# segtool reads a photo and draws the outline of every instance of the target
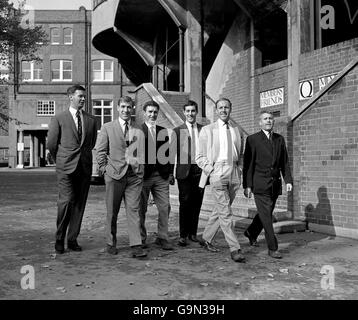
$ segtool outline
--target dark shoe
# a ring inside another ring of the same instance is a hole
[[[146,240],[142,240],[142,246],[141,244],[142,249],[147,249],[149,247],[147,243],[146,244]]]
[[[187,243],[186,238],[182,237],[180,237],[178,243],[179,246],[184,246],[182,247],[187,246]]]
[[[278,251],[268,250],[268,255],[272,257],[273,258],[277,259],[281,259],[282,257],[282,256]]]
[[[236,250],[231,252],[231,256],[232,260],[234,260],[236,262],[244,263],[246,259],[245,258],[243,254],[242,254],[240,249],[238,250]]]
[[[248,231],[247,229],[244,233],[244,237],[245,235],[249,240],[250,245],[252,246],[259,247],[259,245],[256,239],[252,238],[249,232]]]
[[[195,242],[199,242],[199,241],[196,236],[197,235],[189,235],[189,237],[188,237],[190,241]]]
[[[159,238],[158,237],[155,241],[156,244],[160,246],[164,250],[172,250],[174,249],[172,245],[170,244],[168,240]]]
[[[204,246],[205,249],[211,252],[218,252],[219,250],[209,242],[204,240],[204,241],[199,243],[203,246]]]
[[[78,251],[76,252],[82,251],[82,247],[78,245],[77,241],[76,240],[74,241],[68,241],[67,246],[68,249],[74,251]]]
[[[114,255],[118,254],[118,249],[114,246],[107,244],[107,253]]]
[[[147,255],[147,253],[142,249],[142,245],[137,245],[139,246],[133,246],[131,247],[132,253],[132,257],[137,258],[142,257],[146,257]]]
[[[64,241],[62,240],[56,240],[55,247],[55,249],[56,253],[61,254],[63,254],[65,250],[64,249]]]

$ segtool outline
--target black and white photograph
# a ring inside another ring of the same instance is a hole
[[[0,301],[57,300],[116,300],[125,319],[227,319],[245,301],[345,301],[358,299],[358,0],[0,0]]]

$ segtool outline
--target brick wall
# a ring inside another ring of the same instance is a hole
[[[358,229],[358,125],[358,68],[357,66],[344,77],[325,95],[293,122],[293,142],[295,199],[294,204],[295,216],[305,217],[309,222],[350,229]],[[335,54],[336,58],[340,56]]]

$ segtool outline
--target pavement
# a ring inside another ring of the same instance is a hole
[[[217,253],[208,252],[198,244],[192,242],[186,247],[178,247],[178,213],[176,209],[170,213],[169,236],[175,247],[174,251],[164,251],[154,243],[157,225],[157,211],[155,205],[149,206],[146,223],[149,234],[148,256],[143,259],[135,259],[130,256],[125,214],[122,208],[118,220],[118,242],[119,254],[115,256],[106,254],[104,233],[105,219],[104,186],[92,185],[78,241],[83,248],[82,252],[66,252],[62,256],[54,253],[54,238],[56,214],[56,185],[39,181],[39,191],[33,197],[31,188],[25,186],[25,191],[14,198],[7,196],[7,191],[13,187],[12,194],[21,187],[4,180],[16,174],[26,180],[35,169],[23,170],[20,175],[18,169],[0,169],[0,191],[2,204],[0,208],[0,300],[70,300],[103,299],[132,301],[139,300],[291,300],[358,300],[358,241],[309,231],[285,233],[277,235],[283,259],[277,260],[268,256],[263,233],[259,237],[259,247],[250,247],[243,233],[248,221],[237,219],[235,230],[247,260],[245,264],[232,262],[223,234],[219,232],[215,239],[215,245],[221,250]],[[199,236],[203,231],[208,215],[201,215],[199,223]],[[40,169],[42,175],[52,174],[53,168]],[[30,185],[35,186],[35,179]]]

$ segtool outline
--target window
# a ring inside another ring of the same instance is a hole
[[[9,152],[8,148],[0,148],[0,161],[8,161],[9,159]]]
[[[113,61],[109,60],[94,60],[92,63],[92,77],[93,81],[113,81]]]
[[[37,116],[50,116],[55,115],[55,101],[47,101],[40,100],[37,104]]]
[[[64,44],[67,45],[71,45],[72,43],[72,28],[64,28],[63,30]]]
[[[42,62],[30,61],[22,61],[22,81],[42,81],[43,79],[43,66]]]
[[[97,123],[97,127],[98,129],[105,123],[112,121],[113,117],[113,101],[111,100],[107,100],[103,99],[103,100],[98,99],[99,100],[93,100],[93,105],[92,103],[93,110],[93,114],[96,118]]]
[[[51,31],[51,44],[56,45],[60,44],[60,29],[58,28],[52,28]]]
[[[51,63],[51,80],[54,81],[72,81],[72,61],[70,60],[52,60]]]

